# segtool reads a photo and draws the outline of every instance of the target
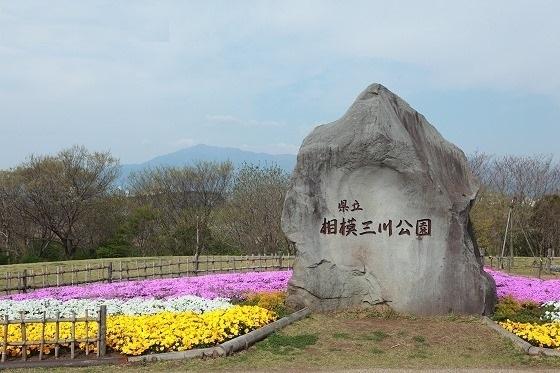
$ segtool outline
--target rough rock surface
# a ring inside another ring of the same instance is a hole
[[[449,313],[486,314],[491,312],[496,300],[495,282],[482,269],[480,257],[469,219],[469,212],[479,188],[478,182],[469,169],[464,153],[441,136],[427,120],[404,101],[380,84],[373,84],[362,92],[342,118],[334,122],[316,127],[305,139],[299,151],[297,163],[284,204],[282,227],[289,240],[295,243],[297,252],[293,276],[289,284],[289,303],[318,310],[338,309],[352,306],[385,304],[400,312],[421,315]]]

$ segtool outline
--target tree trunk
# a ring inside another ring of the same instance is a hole
[[[198,273],[199,265],[200,245],[200,241],[199,222],[198,217],[197,215],[196,230],[196,243],[194,259],[195,265],[195,273]]]
[[[65,252],[66,258],[68,259],[72,259],[75,253],[76,249],[77,248],[73,246],[72,240],[68,238],[64,238],[63,240],[63,244]]]
[[[43,257],[44,253],[51,241],[43,239],[42,242],[40,250],[40,252],[39,256],[42,257]]]

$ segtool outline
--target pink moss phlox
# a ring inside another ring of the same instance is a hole
[[[274,272],[256,272],[208,275],[195,277],[187,277],[108,283],[91,284],[79,286],[66,286],[41,289],[31,292],[0,297],[0,299],[8,299],[17,300],[51,298],[62,300],[90,298],[100,298],[109,299],[114,298],[125,299],[137,297],[166,298],[188,295],[194,295],[209,299],[221,297],[232,298],[242,298],[244,294],[258,292],[285,290],[292,273],[291,271],[276,271]]]
[[[188,277],[109,283],[91,284],[79,286],[67,286],[42,289],[27,293],[0,297],[0,299],[11,299],[15,300],[53,298],[63,300],[89,298],[103,298],[107,299],[116,298],[125,299],[137,297],[166,298],[175,297],[183,295],[195,295],[209,299],[221,297],[234,298],[241,298],[248,293],[285,290],[292,271],[277,271],[275,272],[256,272],[210,275],[194,277]],[[519,300],[530,300],[540,303],[560,300],[560,279],[544,280],[508,274],[488,268],[484,268],[496,281],[498,298],[510,295]]]
[[[488,268],[484,270],[493,277],[496,283],[497,293],[499,298],[510,295],[520,301],[530,300],[539,303],[550,301],[556,301],[560,300],[560,280],[555,279],[547,280],[512,275]]]

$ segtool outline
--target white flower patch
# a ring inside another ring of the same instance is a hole
[[[550,302],[543,303],[541,307],[547,307],[548,310],[545,311],[543,316],[542,319],[546,321],[560,321],[560,301],[548,301]]]
[[[108,314],[140,315],[157,313],[165,311],[178,312],[185,312],[189,311],[200,313],[217,309],[224,309],[233,306],[227,298],[218,298],[211,300],[191,295],[181,296],[181,297],[166,299],[144,298],[133,298],[124,300],[116,299],[75,299],[64,301],[49,298],[14,301],[15,300],[0,300],[0,316],[8,315],[9,320],[19,319],[21,310],[24,314],[24,318],[29,319],[42,318],[45,311],[47,318],[54,318],[59,311],[60,317],[69,318],[75,313],[76,317],[84,317],[87,309],[89,317],[97,317],[100,305],[106,305]]]

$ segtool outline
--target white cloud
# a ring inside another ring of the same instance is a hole
[[[557,21],[560,5],[558,1],[377,1],[187,2],[137,2],[131,3],[58,1],[54,3],[20,0],[0,4],[0,146],[3,150],[0,167],[11,165],[37,149],[57,150],[69,143],[84,143],[89,146],[110,147],[123,159],[147,159],[148,155],[167,153],[168,147],[193,145],[192,136],[202,142],[238,144],[247,143],[256,148],[264,139],[272,138],[292,153],[311,125],[334,119],[373,78],[396,90],[421,92],[479,89],[548,96],[560,105],[560,75],[556,66],[560,60],[560,25]],[[151,146],[136,146],[145,138],[153,140]],[[378,68],[379,61],[384,62],[389,68]]]
[[[186,147],[190,147],[197,144],[197,141],[193,140],[195,139],[187,138],[182,138],[177,140],[172,143],[172,146],[177,147],[183,148]]]
[[[238,147],[242,149],[255,152],[260,152],[270,154],[297,154],[299,150],[299,146],[293,144],[279,143],[271,143],[273,144],[254,145],[250,145],[244,144]]]
[[[250,119],[251,120],[246,120],[238,118],[232,115],[206,115],[207,125],[227,125],[245,127],[280,127],[285,125],[275,121],[265,121]]]

